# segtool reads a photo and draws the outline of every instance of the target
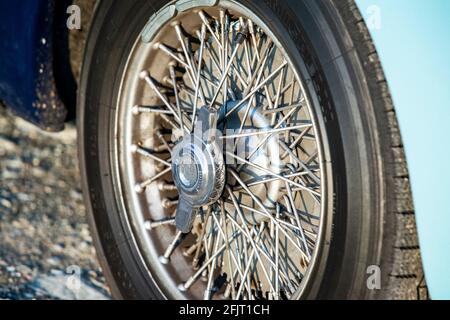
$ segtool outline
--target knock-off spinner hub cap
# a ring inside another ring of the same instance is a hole
[[[175,147],[173,151],[173,156],[172,171],[175,184],[181,197],[188,201],[193,207],[199,207],[210,203],[218,199],[223,190],[225,177],[225,167],[222,153],[218,146],[215,142],[206,143],[201,139],[193,134],[184,137]]]
[[[205,143],[202,138],[191,134],[184,137],[175,147],[172,153],[173,160],[172,165],[172,170],[174,181],[179,193],[179,197],[175,220],[176,227],[182,232],[187,233],[191,231],[196,215],[198,208],[218,200],[223,190],[225,182],[225,167],[222,153],[216,142],[207,139]],[[204,131],[202,130],[202,136]]]
[[[187,151],[183,150],[183,154],[177,159],[175,168],[174,169],[174,176],[178,186],[181,188],[190,189],[196,186],[200,182],[199,178],[202,173],[201,168],[194,154],[188,150]]]

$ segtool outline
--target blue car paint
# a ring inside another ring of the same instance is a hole
[[[450,0],[356,0],[367,22],[374,22],[371,30],[394,100],[407,157],[412,186],[421,251],[428,288],[433,299],[450,299],[450,145],[449,141],[450,113]]]
[[[54,79],[53,66],[53,18],[54,2],[45,0],[22,0],[18,1],[0,0],[0,33],[1,37],[0,46],[0,97],[3,102],[16,113],[22,117],[46,130],[57,131],[62,129],[67,112],[66,108],[59,98]]]

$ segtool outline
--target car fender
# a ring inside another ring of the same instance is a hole
[[[19,1],[0,1],[0,33],[2,37],[0,44],[0,59],[2,67],[0,69],[0,99],[15,113],[43,129],[50,131],[57,131],[62,130],[69,110],[74,108],[76,87],[69,70],[70,66],[69,60],[64,58],[64,34],[66,28],[61,28],[60,23],[67,16],[58,11],[67,1],[37,0],[23,0]]]

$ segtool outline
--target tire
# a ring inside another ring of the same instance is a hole
[[[418,299],[419,285],[423,277],[407,166],[399,129],[391,97],[376,51],[364,22],[353,0],[331,1],[302,0],[298,1],[242,1],[246,6],[267,23],[285,46],[303,64],[298,64],[316,109],[321,133],[325,144],[324,165],[330,175],[327,188],[333,191],[326,205],[327,216],[323,222],[322,245],[317,251],[317,265],[311,272],[301,295],[302,299]],[[163,0],[148,1],[132,0],[128,1],[101,1],[97,8],[86,47],[78,99],[78,121],[80,164],[87,211],[99,258],[114,297],[128,299],[154,299],[177,298],[167,294],[149,269],[130,221],[124,197],[118,190],[121,184],[113,160],[114,122],[117,115],[122,75],[126,67],[130,52],[149,18],[167,3]],[[372,266],[379,266],[381,283],[374,289],[368,289]]]

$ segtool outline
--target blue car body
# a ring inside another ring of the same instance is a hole
[[[0,99],[20,116],[48,131],[57,131],[63,129],[65,120],[74,113],[75,86],[73,78],[69,71],[68,56],[64,51],[68,51],[67,44],[67,39],[64,35],[67,29],[63,27],[61,18],[65,18],[65,12],[59,12],[59,8],[63,8],[66,1],[30,0],[13,1],[1,0],[0,5]]]
[[[446,131],[450,122],[450,36],[450,0],[356,0],[369,25],[386,74],[397,111],[408,160],[415,204],[421,249],[426,279],[431,297],[437,299],[450,299],[450,174],[450,154]],[[0,99],[20,116],[47,130],[56,131],[63,129],[64,122],[74,111],[75,84],[63,52],[67,45],[64,33],[67,29],[60,24],[68,17],[65,11],[67,1],[35,0],[16,1],[0,0]]]

